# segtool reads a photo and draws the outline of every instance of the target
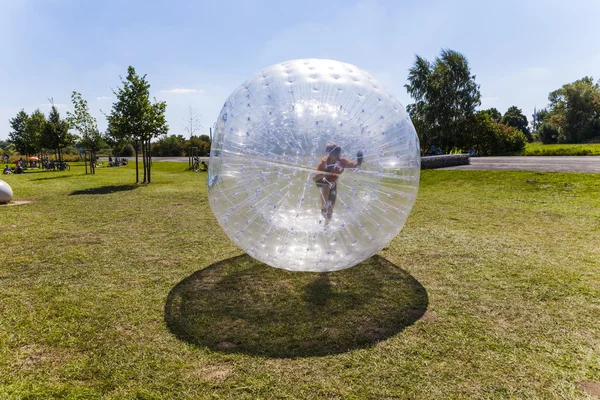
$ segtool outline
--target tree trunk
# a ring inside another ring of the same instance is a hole
[[[148,142],[148,146],[147,144],[148,150],[147,149],[148,157],[148,183],[151,183],[151,170],[152,160],[151,147],[151,143],[149,139]]]
[[[142,140],[142,151],[143,169],[143,182],[145,185],[147,179],[146,160],[146,151],[145,140]]]
[[[139,183],[139,173],[138,160],[139,142],[140,141],[136,141],[135,152],[136,173],[136,184]]]

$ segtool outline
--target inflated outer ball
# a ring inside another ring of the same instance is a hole
[[[12,189],[9,184],[2,180],[0,180],[0,204],[2,204],[10,202],[13,196],[13,192]]]
[[[420,164],[419,142],[415,130],[403,106],[368,73],[352,65],[331,60],[303,59],[281,63],[262,70],[236,89],[225,102],[214,129],[208,180],[210,205],[219,223],[230,238],[251,256],[274,267],[300,271],[332,271],[351,267],[378,252],[399,233],[409,214],[418,191]]]

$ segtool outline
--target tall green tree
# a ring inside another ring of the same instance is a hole
[[[53,103],[48,118],[41,135],[41,141],[42,147],[55,150],[58,156],[59,161],[62,161],[63,150],[74,143],[74,136],[69,133],[69,125],[67,120],[61,118],[58,109]]]
[[[141,145],[144,174],[144,183],[151,183],[151,154],[150,150],[151,140],[169,132],[165,117],[166,103],[155,100],[151,102],[149,93],[150,85],[146,79],[146,75],[140,77],[132,66],[128,66],[127,78],[121,80],[123,87],[113,91],[116,97],[116,101],[112,107],[111,113],[107,116],[110,135],[119,140],[124,139],[138,139]]]
[[[529,141],[531,141],[531,133],[529,129],[527,117],[522,113],[521,109],[515,106],[511,106],[506,112],[502,118],[501,123],[515,128],[519,130],[525,134]]]
[[[14,145],[17,152],[24,154],[28,154],[32,149],[29,142],[27,135],[27,129],[26,129],[29,118],[28,114],[22,109],[22,110],[18,112],[16,116],[10,120],[11,131],[9,133],[8,141]]]
[[[182,135],[171,135],[159,138],[157,142],[153,144],[152,149],[153,155],[160,156],[184,156],[184,147],[186,140]]]
[[[105,143],[97,127],[97,120],[90,114],[87,101],[83,99],[80,93],[73,91],[71,97],[74,112],[67,112],[68,119],[70,127],[80,135],[80,143],[83,149],[90,152],[91,159],[90,168],[92,174],[95,174],[95,153],[101,149],[105,144]]]
[[[414,65],[409,71],[408,82],[405,86],[408,92],[416,102],[407,107],[408,111],[419,134],[422,147],[426,149],[433,145],[448,151],[455,147],[461,147],[465,145],[463,136],[467,125],[474,116],[476,108],[481,104],[479,86],[475,81],[475,75],[471,75],[470,69],[466,57],[460,53],[449,49],[444,49],[434,61],[430,62],[417,55]]]
[[[594,82],[592,77],[585,77],[574,82],[564,85],[559,89],[549,94],[549,114],[540,128],[544,134],[542,139],[548,142],[573,143],[581,143],[594,138],[600,137],[600,84]]]
[[[500,122],[502,118],[502,114],[494,107],[493,107],[486,110],[483,110],[483,112],[487,113],[490,117],[492,121],[496,122]]]
[[[42,137],[47,121],[45,116],[43,112],[38,109],[36,109],[29,117],[27,121],[25,129],[26,133],[26,143],[28,143],[26,153],[28,156],[34,154],[42,152]]]
[[[545,108],[541,108],[543,109],[535,110],[533,115],[532,116],[532,121],[533,129],[536,133],[537,132],[539,127],[546,121],[549,115],[549,111]]]

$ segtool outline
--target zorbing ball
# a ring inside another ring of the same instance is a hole
[[[2,180],[0,180],[0,204],[2,204],[10,202],[13,196],[13,192],[12,189],[9,184]]]
[[[389,243],[401,230],[415,201],[418,189],[420,169],[420,152],[417,134],[403,106],[368,73],[352,65],[331,60],[303,59],[281,63],[262,70],[240,86],[227,99],[215,125],[211,150],[208,181],[210,205],[218,221],[228,236],[251,256],[273,267],[299,271],[332,271],[351,267],[375,254]]]

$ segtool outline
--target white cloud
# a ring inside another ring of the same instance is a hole
[[[174,89],[166,90],[161,90],[161,93],[184,94],[193,93],[204,93],[205,91],[201,89],[180,88],[172,88]]]
[[[113,98],[109,96],[99,96],[95,98],[97,99],[95,100],[110,100]]]

